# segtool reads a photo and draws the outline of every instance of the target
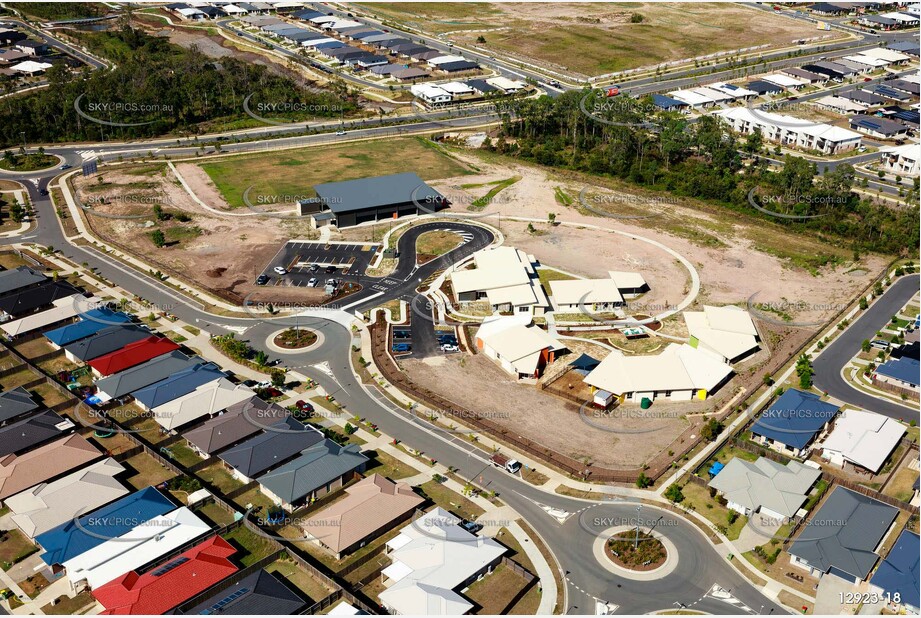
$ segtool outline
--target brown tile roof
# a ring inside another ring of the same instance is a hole
[[[81,436],[74,434],[20,455],[11,454],[0,459],[0,500],[77,468],[99,457],[102,453]]]
[[[378,474],[373,474],[346,490],[348,495],[322,510],[301,524],[303,530],[317,539],[325,546],[337,553],[353,546],[423,503],[424,499],[412,491],[412,487],[406,483],[396,483]]]

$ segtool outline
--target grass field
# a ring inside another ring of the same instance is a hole
[[[461,175],[469,172],[463,166],[420,138],[402,138],[366,142],[319,148],[311,148],[226,158],[201,165],[232,209],[244,207],[243,194],[251,185],[250,199],[253,204],[258,196],[278,196],[288,202],[296,197],[305,198],[315,195],[311,187],[315,184],[411,171],[416,171],[425,181]]]
[[[646,2],[582,4],[568,3],[541,4],[505,3],[478,4],[476,11],[469,11],[462,3],[365,3],[363,7],[393,22],[436,34],[445,33],[446,40],[465,45],[473,45],[517,57],[542,62],[548,67],[567,70],[584,75],[598,75],[759,45],[781,45],[816,34],[810,25],[762,11],[731,4],[705,3],[671,3],[666,5]]]

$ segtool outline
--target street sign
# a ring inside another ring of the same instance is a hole
[[[84,177],[90,176],[98,171],[97,161],[96,159],[83,163],[82,168],[82,172]]]

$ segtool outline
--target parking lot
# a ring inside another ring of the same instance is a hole
[[[338,243],[326,244],[318,242],[300,241],[290,241],[285,243],[261,274],[263,285],[282,285],[307,286],[311,279],[317,279],[319,285],[323,285],[327,279],[333,278],[340,279],[345,276],[353,278],[364,273],[380,246],[378,243]],[[278,269],[284,269],[284,274]]]
[[[431,322],[421,319],[414,319],[407,325],[393,325],[391,333],[391,352],[394,357],[407,356],[418,358],[441,354],[449,354],[459,352],[459,344],[454,330],[434,330]]]

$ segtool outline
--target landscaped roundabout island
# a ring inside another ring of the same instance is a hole
[[[605,543],[605,556],[619,567],[633,571],[652,571],[663,565],[668,560],[668,551],[662,541],[649,533],[640,531],[638,535],[635,530],[618,532]]]

